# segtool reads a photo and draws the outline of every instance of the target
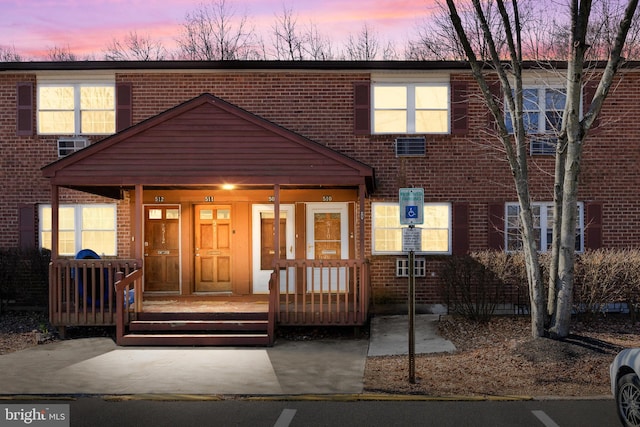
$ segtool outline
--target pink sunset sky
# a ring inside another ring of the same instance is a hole
[[[44,59],[48,50],[54,47],[67,49],[81,58],[102,59],[104,50],[115,39],[123,41],[126,35],[134,30],[139,36],[159,40],[169,50],[175,49],[175,39],[179,34],[187,13],[192,12],[209,0],[0,0],[0,48],[13,49],[25,59]],[[378,40],[385,43],[391,41],[397,46],[402,46],[416,34],[419,23],[435,9],[433,0],[313,0],[227,0],[227,5],[234,10],[236,17],[247,16],[249,22],[260,36],[269,44],[273,26],[285,7],[293,11],[300,29],[313,22],[322,34],[331,38],[335,47],[342,45],[351,34],[355,36],[362,28],[365,23],[376,32]]]

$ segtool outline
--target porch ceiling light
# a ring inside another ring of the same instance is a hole
[[[235,189],[235,185],[231,184],[223,184],[222,187],[223,190],[231,190]]]

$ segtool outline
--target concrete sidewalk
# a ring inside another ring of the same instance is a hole
[[[323,394],[355,394],[363,392],[363,375],[367,356],[407,354],[407,316],[385,316],[372,318],[370,339],[297,341],[278,340],[272,348],[152,347],[118,347],[110,338],[92,338],[60,341],[0,356],[0,395],[45,395],[54,394],[73,395],[96,394],[102,395],[117,394],[268,395]],[[416,319],[416,353],[454,351],[453,346],[435,335],[437,315],[418,315]]]

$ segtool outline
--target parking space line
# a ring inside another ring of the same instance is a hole
[[[278,419],[274,425],[274,427],[288,427],[293,419],[296,413],[296,410],[290,409],[284,409]]]
[[[546,426],[544,427],[559,427],[559,425],[552,420],[544,411],[540,410],[533,410],[532,413],[537,418]]]

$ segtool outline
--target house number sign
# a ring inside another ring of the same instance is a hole
[[[205,196],[204,199],[205,202],[214,202],[214,196]]]

